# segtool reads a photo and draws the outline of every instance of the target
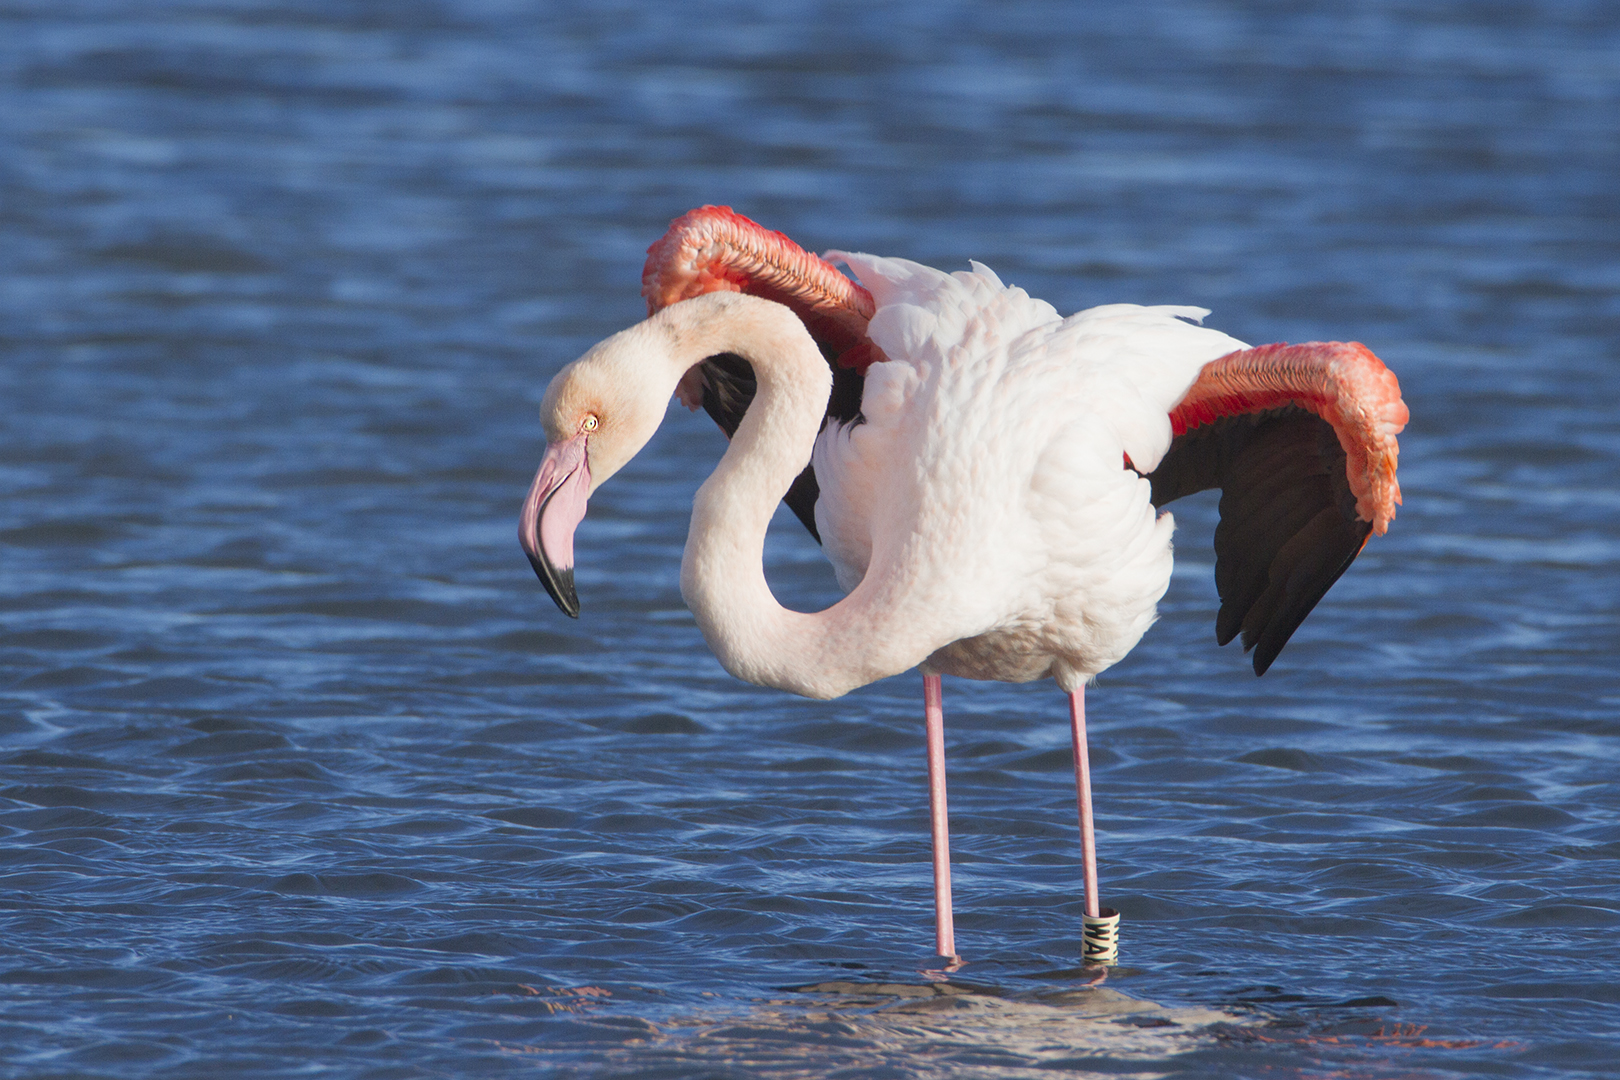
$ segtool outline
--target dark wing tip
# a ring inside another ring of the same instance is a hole
[[[1221,487],[1220,521],[1215,534],[1217,588],[1222,602],[1216,620],[1216,642],[1222,646],[1240,636],[1258,677],[1268,670],[1298,627],[1355,559],[1373,528],[1358,516],[1345,474],[1345,455],[1328,422],[1302,408],[1290,407],[1261,413],[1226,416],[1177,436],[1169,453],[1151,476],[1156,505],[1208,487]]]
[[[1307,538],[1305,531],[1300,534],[1311,546],[1301,560],[1287,572],[1281,601],[1270,615],[1253,643],[1253,663],[1256,676],[1264,675],[1298,627],[1354,561],[1372,530],[1372,523],[1359,520],[1347,521],[1333,508],[1325,508],[1316,520],[1323,523],[1317,534]],[[1245,645],[1250,645],[1246,634]]]

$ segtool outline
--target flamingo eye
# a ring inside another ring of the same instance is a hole
[[[594,432],[599,426],[599,421],[598,417],[592,414],[587,414],[582,423],[581,427],[586,432]]]

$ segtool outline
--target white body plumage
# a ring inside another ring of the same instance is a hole
[[[1200,308],[1109,305],[1062,318],[1051,305],[1007,286],[985,265],[951,275],[904,260],[830,252],[853,269],[878,303],[868,334],[889,359],[867,369],[860,421],[828,425],[816,442],[813,463],[821,490],[815,513],[826,554],[846,592],[874,572],[900,585],[932,623],[940,645],[924,662],[925,671],[1017,683],[1053,675],[1066,691],[1122,659],[1151,624],[1171,573],[1172,516],[1154,512],[1149,480],[1123,465],[1126,457],[1142,472],[1152,471],[1171,443],[1170,410],[1209,361],[1246,346],[1227,335],[1186,322],[1208,314]]]

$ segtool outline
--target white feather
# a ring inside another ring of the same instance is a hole
[[[852,591],[872,569],[875,551],[890,553],[881,570],[927,588],[944,645],[928,666],[942,673],[1019,682],[1069,670],[1090,677],[1124,657],[1150,624],[1170,577],[1172,518],[1154,514],[1148,481],[1123,467],[1125,454],[1144,472],[1156,465],[1171,444],[1168,414],[1205,363],[1245,345],[1192,322],[1208,314],[1203,308],[1108,305],[1061,318],[1052,306],[1004,283],[988,266],[949,274],[906,260],[830,251],[854,271],[878,303],[868,334],[889,359],[868,369],[860,424],[828,426],[816,443],[813,462],[821,489],[816,522],[842,588]]]

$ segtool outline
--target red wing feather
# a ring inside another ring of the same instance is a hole
[[[1397,477],[1398,435],[1409,418],[1396,378],[1370,351],[1358,343],[1312,343],[1241,350],[1207,364],[1171,414],[1173,445],[1150,477],[1156,506],[1203,489],[1221,488],[1220,523],[1215,533],[1217,587],[1221,598],[1216,640],[1223,645],[1241,632],[1245,649],[1253,649],[1256,674],[1263,674],[1306,616],[1357,556],[1370,535],[1385,533],[1401,499]]]
[[[714,291],[740,291],[782,303],[797,313],[818,343],[836,357],[866,342],[866,327],[876,308],[871,294],[820,257],[805,251],[784,234],[766,229],[726,206],[703,206],[674,220],[666,234],[649,248],[643,274],[643,292],[650,314],[679,301]]]
[[[1384,535],[1401,499],[1397,477],[1398,435],[1410,418],[1395,375],[1361,343],[1315,342],[1296,345],[1276,344],[1231,353],[1204,366],[1195,382],[1169,415],[1175,436],[1222,418],[1296,405],[1320,417],[1331,425],[1349,461],[1347,480],[1356,498],[1356,515],[1372,524],[1374,534]]]

